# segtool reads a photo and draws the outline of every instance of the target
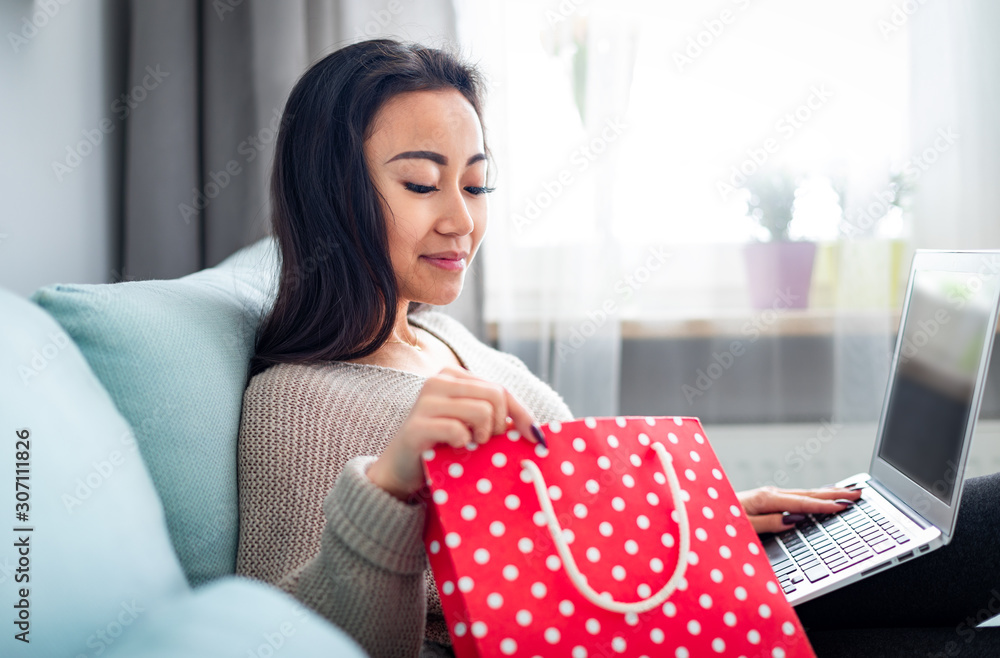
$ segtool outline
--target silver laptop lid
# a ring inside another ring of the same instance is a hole
[[[998,300],[1000,296],[1000,251],[941,251],[919,250],[914,254],[870,471],[871,475],[885,485],[896,497],[942,531],[945,544],[952,538],[962,488],[965,466],[978,413],[997,324]]]

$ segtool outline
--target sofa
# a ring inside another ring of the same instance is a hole
[[[274,294],[278,258],[272,238],[266,238],[234,254],[221,264],[175,280],[45,286],[26,299],[0,287],[0,454],[2,528],[0,544],[0,599],[5,610],[0,655],[60,657],[120,656],[249,657],[364,656],[363,652],[347,635],[276,588],[234,575],[238,530],[236,451],[241,405],[256,328]]]

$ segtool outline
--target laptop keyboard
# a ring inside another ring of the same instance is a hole
[[[895,546],[909,542],[910,538],[904,531],[873,507],[869,501],[860,498],[855,505],[835,514],[807,515],[807,519],[794,528],[780,534],[776,537],[785,547],[791,558],[781,552],[776,543],[769,545],[769,558],[785,594],[793,592],[806,581],[813,583],[862,562]]]

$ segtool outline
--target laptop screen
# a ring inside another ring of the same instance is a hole
[[[915,271],[910,301],[900,334],[902,338],[878,456],[946,504],[951,505],[967,426],[969,422],[979,365],[984,347],[984,333],[995,331],[990,324],[992,305],[1000,277],[983,277],[967,272]]]

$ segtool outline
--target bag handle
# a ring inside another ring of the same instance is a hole
[[[650,597],[633,603],[625,603],[601,596],[585,581],[562,535],[562,531],[549,498],[544,478],[537,464],[530,460],[522,460],[521,465],[528,473],[532,481],[549,529],[564,567],[572,583],[582,595],[595,605],[608,611],[622,613],[641,613],[655,608],[668,599],[677,588],[686,570],[690,545],[690,529],[685,504],[681,494],[679,481],[673,466],[672,457],[662,444],[658,442],[652,444],[651,448],[655,451],[664,469],[679,518],[679,551],[677,564],[673,574],[664,587]]]

